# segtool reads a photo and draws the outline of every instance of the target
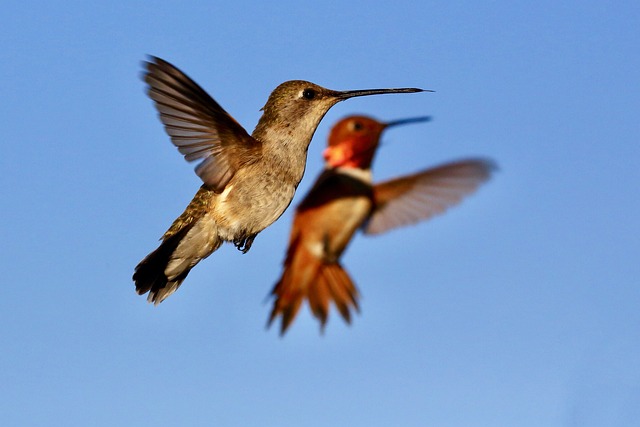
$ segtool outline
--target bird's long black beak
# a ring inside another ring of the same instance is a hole
[[[334,92],[334,96],[340,100],[348,99],[354,97],[374,95],[382,94],[401,93],[431,92],[434,91],[415,88],[393,88],[389,89],[373,89],[361,90],[339,91]]]
[[[432,116],[420,116],[422,117],[417,117],[401,119],[392,121],[385,123],[385,128],[386,128],[403,125],[407,124],[423,122],[427,122],[432,120]]]

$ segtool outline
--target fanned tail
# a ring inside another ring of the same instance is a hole
[[[149,292],[147,300],[157,305],[177,290],[192,268],[201,260],[207,257],[221,245],[222,241],[217,233],[217,227],[214,219],[206,213],[206,209],[212,197],[213,191],[203,185],[198,191],[183,213],[176,219],[164,235],[160,246],[141,261],[136,267],[133,277],[137,293],[141,295]]]
[[[306,299],[313,314],[320,322],[322,330],[328,318],[330,302],[334,304],[345,321],[350,324],[352,310],[359,311],[358,300],[358,291],[347,273],[338,262],[325,263],[301,247],[285,260],[285,269],[280,279],[274,287],[271,293],[275,298],[268,322],[269,327],[279,315],[281,319],[280,334],[284,334],[295,318],[303,301]]]

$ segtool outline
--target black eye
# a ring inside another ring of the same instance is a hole
[[[355,131],[359,131],[363,129],[363,126],[361,122],[356,121],[356,122],[353,123],[353,128]]]
[[[317,92],[315,90],[311,89],[307,88],[309,89],[305,89],[302,94],[303,97],[308,100],[312,100],[317,96]]]

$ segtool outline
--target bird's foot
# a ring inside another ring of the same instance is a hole
[[[242,251],[242,253],[247,253],[251,247],[254,240],[257,235],[258,234],[254,234],[249,236],[234,240],[234,244],[238,250]]]

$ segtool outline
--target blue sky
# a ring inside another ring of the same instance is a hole
[[[0,425],[46,425],[391,426],[632,426],[640,416],[640,237],[640,120],[640,5],[636,2],[393,2],[263,3],[237,1],[227,7],[213,2],[131,2],[93,5],[88,2],[8,1],[0,18],[0,111],[2,118],[0,265],[4,282],[0,308]],[[300,200],[322,167],[321,153],[331,124],[354,112],[386,120],[432,114],[433,122],[389,130],[375,162],[374,176],[381,180],[468,155],[491,157],[501,166],[493,180],[458,207],[432,221],[372,238],[357,236],[343,260],[362,293],[361,313],[349,328],[333,312],[323,336],[305,308],[285,338],[264,327],[270,308],[264,301],[280,271],[293,210],[261,234],[245,256],[228,244],[194,269],[180,290],[157,308],[135,294],[130,274],[196,192],[200,181],[167,138],[139,77],[146,53],[165,58],[187,72],[245,127],[252,131],[270,91],[284,80],[304,79],[335,89],[416,86],[437,91],[430,93],[353,99],[335,106],[323,120],[310,147],[307,171],[293,204]]]

